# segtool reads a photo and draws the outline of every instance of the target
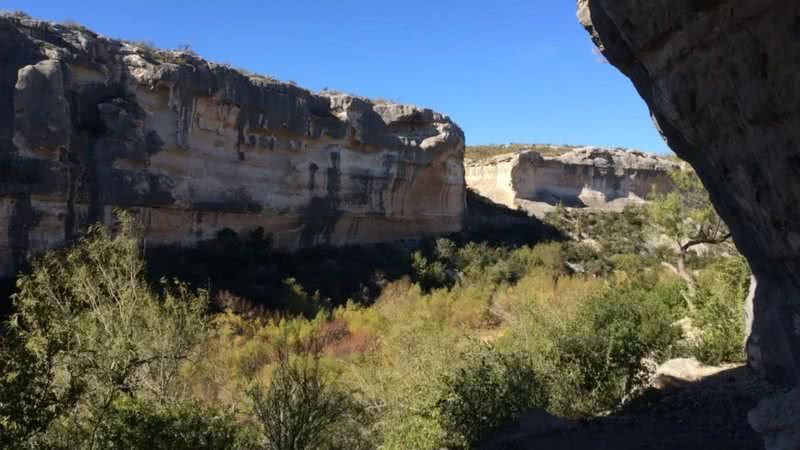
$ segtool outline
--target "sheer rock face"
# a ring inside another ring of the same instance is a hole
[[[784,0],[578,0],[578,16],[610,63],[629,77],[650,108],[654,121],[673,150],[694,166],[709,191],[717,208],[730,227],[736,244],[748,260],[758,283],[753,301],[752,330],[748,343],[749,363],[775,381],[796,385],[800,375],[800,197],[800,1]],[[773,429],[759,421],[759,429]],[[794,424],[800,423],[800,416],[793,415]]]
[[[163,52],[104,38],[85,29],[14,17],[1,17],[0,22],[0,275],[8,275],[29,254],[69,241],[89,224],[112,219],[114,208],[131,208],[144,220],[149,243],[189,243],[211,237],[223,227],[246,233],[262,226],[277,247],[289,249],[325,243],[335,245],[384,241],[459,230],[464,209],[463,132],[445,115],[407,105],[376,103],[348,95],[329,93],[314,94],[302,88],[209,63],[187,52]]]
[[[629,205],[641,204],[654,187],[662,192],[673,188],[669,173],[680,166],[666,159],[639,152],[586,147],[573,150],[558,156],[544,156],[536,151],[532,150],[480,160],[467,161],[465,165],[467,186],[495,202],[515,209],[519,207],[539,217],[559,204],[569,207],[586,208],[602,211],[618,211]]]

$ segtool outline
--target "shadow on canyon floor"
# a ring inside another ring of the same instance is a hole
[[[672,379],[663,380],[664,388],[650,390],[628,404],[620,411],[610,416],[581,421],[562,422],[557,430],[535,434],[531,431],[535,428],[525,424],[525,418],[499,431],[490,439],[492,443],[482,446],[481,450],[517,449],[580,450],[624,450],[667,449],[696,450],[722,449],[729,450],[757,450],[764,447],[761,438],[747,423],[747,412],[755,407],[760,399],[780,392],[779,388],[772,386],[743,366],[727,370],[693,383],[687,383]],[[542,422],[541,412],[534,420]]]
[[[14,291],[15,285],[14,279],[0,278],[0,319],[7,317],[11,312],[12,307],[11,296]]]
[[[391,243],[337,247],[314,247],[291,253],[273,251],[269,237],[260,230],[245,238],[229,230],[221,230],[215,239],[204,241],[193,247],[162,246],[147,249],[146,256],[150,278],[155,281],[163,277],[178,278],[198,287],[209,287],[214,298],[224,291],[245,300],[254,306],[271,311],[312,314],[322,305],[342,305],[349,299],[361,304],[370,304],[379,296],[382,289],[388,282],[407,276],[413,278],[412,252],[419,250],[426,254],[432,254],[435,238]],[[512,210],[471,192],[467,199],[468,212],[464,220],[464,231],[447,237],[457,243],[486,242],[493,246],[517,247],[523,245],[532,245],[543,241],[562,240],[563,236],[554,228],[520,211]]]
[[[203,241],[192,247],[160,246],[147,248],[145,254],[148,266],[148,276],[154,284],[163,278],[178,278],[197,288],[208,288],[215,299],[225,292],[244,299],[255,307],[271,311],[312,314],[322,306],[343,304],[349,299],[362,304],[372,304],[387,283],[414,274],[411,255],[416,250],[431,254],[435,238],[368,245],[356,245],[340,247],[314,247],[291,253],[273,251],[269,236],[257,231],[248,236],[241,236],[225,228],[213,239]],[[467,213],[464,219],[464,231],[447,237],[460,244],[471,242],[486,242],[494,246],[514,247],[565,239],[556,229],[520,211],[513,210],[470,191],[467,197]],[[0,279],[0,317],[6,317],[11,311],[10,297],[14,290],[14,279]]]

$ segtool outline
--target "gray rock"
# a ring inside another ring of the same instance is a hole
[[[636,151],[613,150],[595,147],[576,148],[557,156],[544,155],[537,151],[531,150],[479,160],[465,161],[465,169],[467,186],[495,202],[515,209],[521,208],[540,218],[559,204],[567,207],[584,208],[599,211],[620,211],[630,205],[641,205],[654,187],[663,192],[673,188],[669,172],[678,168],[679,164],[657,156]]]
[[[697,382],[709,377],[737,368],[740,365],[734,364],[727,364],[719,366],[708,366],[700,362],[694,358],[676,358],[664,362],[656,368],[652,384],[657,388],[663,388],[669,386]]]
[[[320,244],[335,245],[387,241],[457,231],[461,226],[465,202],[463,166],[464,134],[448,117],[426,109],[331,93],[316,94],[299,87],[203,60],[190,52],[160,50],[103,37],[83,28],[6,15],[0,17],[0,276],[11,274],[26,256],[68,242],[89,224],[113,220],[113,209],[121,207],[135,211],[145,225],[149,243],[188,244],[211,237],[222,227],[245,233],[262,226],[278,248],[290,249]]]
[[[796,44],[800,38],[800,4],[793,0],[646,0],[578,0],[578,16],[608,61],[629,77],[650,108],[654,122],[672,149],[697,170],[722,218],[729,224],[735,243],[748,260],[758,282],[752,305],[752,329],[747,348],[751,364],[775,382],[793,385],[800,381],[800,208],[800,73],[800,55]],[[786,410],[783,425],[800,423],[800,414],[794,409]],[[797,429],[787,426],[788,437]]]
[[[794,388],[791,392],[762,400],[755,409],[749,412],[748,417],[749,422],[756,431],[764,436],[765,446],[767,450],[797,450],[800,446],[800,422],[796,421],[800,414],[800,390]]]

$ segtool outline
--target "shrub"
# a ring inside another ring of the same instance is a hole
[[[415,251],[412,256],[412,266],[416,274],[417,279],[422,289],[428,291],[437,288],[450,285],[450,279],[447,273],[445,265],[441,262],[436,260],[430,261],[419,251]]]
[[[441,448],[443,433],[438,417],[439,412],[436,404],[444,395],[443,376],[459,362],[461,337],[454,328],[446,323],[447,315],[435,310],[442,302],[432,303],[422,298],[413,303],[405,303],[403,310],[395,309],[404,304],[395,303],[390,315],[392,326],[384,331],[381,337],[380,353],[366,356],[363,361],[356,361],[349,373],[349,381],[357,385],[366,402],[377,415],[375,427],[382,437],[381,448],[386,450],[431,449]]]
[[[563,244],[557,243],[545,243],[530,247],[523,247],[514,251],[511,256],[521,273],[525,273],[529,272],[535,268],[543,268],[555,278],[565,274],[565,267],[566,261]]]
[[[238,448],[246,437],[239,435],[240,426],[235,423],[233,414],[217,411],[194,402],[187,402],[166,406],[157,403],[127,398],[122,398],[115,402],[99,425],[95,445],[100,448],[117,449],[186,450],[202,449],[207,450],[226,450]]]
[[[704,363],[713,365],[725,362],[741,362],[744,358],[744,303],[749,291],[750,271],[743,257],[725,259],[713,264],[703,271],[697,281],[696,308],[692,315],[694,323],[700,330],[700,341],[693,351],[695,357]]]
[[[152,290],[144,278],[137,230],[131,217],[121,213],[118,233],[113,233],[106,227],[96,226],[72,248],[48,254],[33,263],[31,272],[18,278],[18,292],[14,297],[16,312],[10,320],[11,350],[11,371],[7,374],[12,384],[23,378],[30,389],[26,395],[32,398],[32,413],[43,414],[37,419],[27,418],[25,427],[35,424],[36,431],[43,431],[46,421],[55,419],[54,411],[67,416],[78,425],[73,430],[88,433],[77,440],[91,440],[96,426],[116,399],[123,395],[148,397],[162,403],[180,397],[177,381],[180,365],[193,357],[196,346],[205,336],[205,311],[207,303],[205,293],[193,293],[180,283],[164,283],[160,295]],[[55,409],[39,407],[50,402]],[[63,399],[72,402],[64,407]]]
[[[572,236],[578,241],[591,239],[598,245],[602,254],[609,255],[646,252],[645,223],[646,215],[642,207],[628,206],[621,212],[589,212],[576,209],[567,209],[559,205],[545,216],[545,220],[566,234]]]
[[[449,239],[443,238],[435,240],[435,254],[437,258],[448,263],[453,266],[459,266],[458,255],[458,247],[456,243]]]
[[[256,384],[247,392],[253,404],[253,412],[260,426],[261,439],[264,446],[271,450],[317,450],[345,448],[350,449],[367,448],[368,442],[363,431],[367,417],[364,410],[355,399],[352,393],[337,384],[323,373],[318,355],[301,355],[291,358],[286,354],[281,357],[267,390]]]
[[[597,276],[607,274],[611,268],[609,262],[604,258],[603,254],[594,247],[586,243],[579,243],[571,242],[564,245],[565,259],[570,262],[577,271]]]
[[[27,347],[19,334],[11,330],[5,340],[0,342],[0,448],[25,448],[27,443],[45,431],[52,421],[71,409],[77,402],[84,388],[81,380],[71,379],[56,389],[57,375],[52,368],[56,362],[58,356],[64,349],[63,342],[49,341],[37,354]]]
[[[660,302],[646,290],[635,288],[619,288],[591,298],[580,307],[575,318],[567,325],[565,334],[555,337],[551,357],[555,362],[554,370],[551,374],[553,401],[560,412],[573,415],[592,414],[615,409],[624,400],[645,386],[650,374],[644,360],[650,356],[663,361],[679,337],[679,331],[672,325],[673,317],[667,305]]]
[[[464,355],[467,361],[465,365],[454,370],[445,377],[445,395],[438,403],[439,419],[445,434],[445,441],[448,448],[470,448],[498,426],[515,419],[532,408],[546,406],[547,396],[529,361],[518,355],[501,353],[490,347],[482,347],[477,353]]]

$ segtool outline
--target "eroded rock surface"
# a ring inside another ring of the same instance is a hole
[[[629,77],[650,108],[653,119],[672,149],[696,169],[718,210],[729,225],[736,243],[749,262],[758,284],[753,300],[752,329],[748,344],[749,364],[779,383],[796,384],[800,378],[800,198],[800,51],[800,1],[784,0],[578,0],[578,16],[610,63]],[[781,442],[781,426],[789,436],[796,436],[798,427],[785,426],[789,422],[800,423],[800,414],[788,409],[779,424],[758,423],[758,429],[769,430],[772,443]]]
[[[641,205],[654,187],[662,192],[672,189],[670,171],[679,168],[678,164],[663,158],[641,152],[605,149],[596,147],[585,147],[569,151],[557,156],[548,155],[532,150],[480,160],[470,160],[465,162],[466,179],[468,187],[497,203],[516,209],[521,208],[539,217],[560,204],[567,207],[586,208],[602,211],[618,211],[629,205]]]
[[[59,25],[21,17],[1,17],[0,22],[0,275],[9,275],[27,255],[66,242],[91,223],[111,220],[113,208],[132,208],[144,221],[149,243],[189,243],[212,236],[223,227],[244,233],[262,226],[277,247],[290,249],[318,244],[369,243],[459,230],[464,207],[463,133],[447,116],[408,105],[379,103],[343,94],[314,94],[305,89],[207,62],[188,52],[165,52],[102,37],[81,27]]]

